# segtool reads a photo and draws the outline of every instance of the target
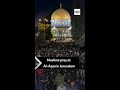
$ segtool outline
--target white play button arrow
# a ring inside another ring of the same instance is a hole
[[[38,63],[35,67],[35,71],[42,63],[35,55],[35,59]]]

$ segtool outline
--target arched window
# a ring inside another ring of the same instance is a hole
[[[57,23],[60,24],[60,22]]]

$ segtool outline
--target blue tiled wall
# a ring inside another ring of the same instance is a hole
[[[51,26],[54,27],[70,27],[71,25],[71,20],[51,20]]]

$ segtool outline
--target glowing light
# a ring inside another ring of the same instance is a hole
[[[44,20],[47,22],[49,21],[45,18]]]
[[[73,28],[71,27],[68,29],[71,30]]]
[[[40,22],[43,20],[39,19]]]
[[[54,26],[53,29],[56,29]]]
[[[63,35],[66,37],[66,34]]]

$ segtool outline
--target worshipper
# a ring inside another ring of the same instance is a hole
[[[73,78],[70,72],[69,71],[67,75],[66,75],[64,80],[67,84],[70,83],[70,82]]]
[[[73,80],[69,83],[71,84],[67,86],[67,90],[79,90],[79,86],[76,84],[74,80]]]
[[[80,84],[79,85],[79,90],[85,90],[85,79],[82,79]]]
[[[43,76],[44,72],[44,69],[37,69],[36,71],[36,75],[39,77]]]
[[[76,84],[79,84],[81,79],[80,73],[78,69],[76,72],[76,77],[75,81],[76,79]]]
[[[43,87],[40,82],[37,81],[37,79],[35,79],[35,90],[43,90]]]
[[[67,90],[67,89],[63,83],[61,84],[57,87],[57,90]]]
[[[81,69],[80,72],[81,77],[84,78],[85,76],[85,70],[83,69]]]
[[[40,77],[40,81],[41,85],[44,89],[45,90],[47,89],[48,79],[48,77],[43,73],[42,77],[41,75]]]
[[[53,71],[51,71],[49,76],[48,79],[49,83],[48,84],[48,90],[54,90],[55,88],[54,89],[55,85],[54,87],[55,76]]]
[[[37,82],[39,82],[40,76],[42,76],[43,72],[43,70],[42,69],[38,69],[35,71],[36,75]]]
[[[56,86],[58,86],[62,83],[64,83],[64,77],[58,70],[58,73],[56,77],[55,78],[55,82]]]

